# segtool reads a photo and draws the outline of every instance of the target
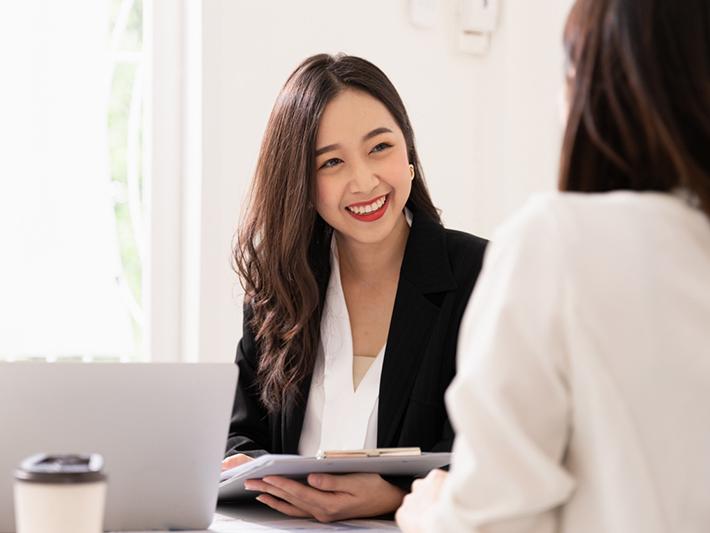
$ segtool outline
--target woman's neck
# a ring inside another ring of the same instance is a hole
[[[383,241],[376,243],[363,243],[352,240],[336,232],[335,236],[338,249],[341,276],[356,282],[362,282],[370,284],[375,284],[398,277],[409,232],[409,226],[403,213],[390,234]]]

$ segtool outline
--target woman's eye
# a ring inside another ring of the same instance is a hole
[[[332,168],[338,165],[343,162],[341,159],[337,158],[331,158],[324,162],[320,167],[321,169],[328,168]]]
[[[389,148],[392,146],[389,143],[383,142],[378,144],[371,150],[371,154],[372,153],[380,152]]]

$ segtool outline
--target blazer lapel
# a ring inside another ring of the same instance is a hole
[[[404,414],[421,361],[439,311],[437,307],[423,296],[420,291],[406,280],[400,280],[393,312],[380,382],[380,389],[378,413],[378,447],[396,447],[394,440],[400,421]]]
[[[456,285],[449,262],[444,228],[435,222],[415,212],[413,222],[405,251],[387,344],[381,377],[378,413],[378,447],[396,446],[395,439],[408,404],[412,388],[439,314],[438,299],[430,296],[455,289]]]

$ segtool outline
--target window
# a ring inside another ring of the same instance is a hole
[[[151,249],[147,197],[149,176],[146,153],[146,65],[144,47],[144,0],[71,0],[57,3],[50,0],[25,0],[12,3],[0,21],[0,55],[9,75],[4,76],[0,106],[0,264],[0,359],[147,360],[146,280],[145,271]]]

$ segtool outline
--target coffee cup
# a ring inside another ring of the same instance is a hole
[[[103,529],[103,518],[106,489],[106,475],[102,472],[103,460],[99,454],[83,455],[56,455],[38,454],[23,461],[15,473],[15,484],[14,488],[16,533],[100,533]]]

